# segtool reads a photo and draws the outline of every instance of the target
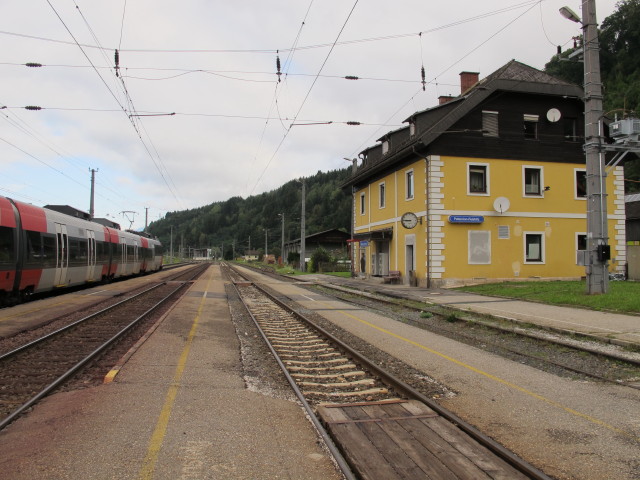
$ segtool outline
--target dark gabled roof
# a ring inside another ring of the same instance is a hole
[[[505,91],[582,98],[583,92],[581,87],[564,81],[515,60],[512,60],[502,67],[480,81],[459,96],[448,102],[413,114],[405,122],[416,121],[416,134],[409,139],[391,146],[391,151],[380,161],[361,166],[356,173],[343,184],[343,188],[353,185],[385,169],[396,162],[406,157],[416,147],[423,148],[436,140],[453,125],[493,94],[498,91]],[[369,152],[378,146],[373,146],[366,149],[361,153]],[[385,138],[393,132],[389,133],[380,138]]]

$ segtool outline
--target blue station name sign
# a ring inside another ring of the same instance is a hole
[[[484,222],[484,216],[476,215],[450,215],[448,219],[450,223],[469,224],[479,224]]]

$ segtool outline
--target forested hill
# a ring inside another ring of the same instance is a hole
[[[168,213],[163,219],[150,223],[148,231],[158,237],[168,250],[170,243],[170,233],[173,226],[173,244],[176,255],[180,245],[193,248],[214,248],[219,250],[224,245],[225,258],[231,258],[233,246],[237,255],[249,249],[249,238],[252,250],[264,251],[266,228],[269,253],[280,254],[282,223],[280,214],[285,213],[285,240],[300,238],[301,198],[301,182],[293,180],[275,190],[247,198],[235,197],[195,209]],[[350,195],[342,191],[339,186],[350,176],[350,167],[324,173],[319,171],[316,175],[305,178],[306,198],[306,234],[308,235],[335,228],[350,231],[352,201]]]

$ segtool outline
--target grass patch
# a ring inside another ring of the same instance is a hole
[[[322,274],[326,275],[337,276],[335,277],[351,278],[351,272],[322,272]]]
[[[536,281],[534,282],[508,282],[461,287],[456,290],[487,295],[512,298],[558,305],[578,306],[596,310],[611,311],[626,313],[640,313],[640,282],[610,282],[608,293],[601,295],[587,295],[585,281]]]

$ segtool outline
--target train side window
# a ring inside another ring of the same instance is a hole
[[[96,259],[97,263],[108,263],[109,259],[109,255],[108,246],[106,242],[96,240]]]
[[[13,233],[14,229],[7,227],[0,227],[0,265],[11,265],[11,264],[15,265],[15,253],[14,238]]]
[[[27,243],[27,251],[26,264],[31,265],[40,266],[43,260],[42,241],[40,232],[30,231],[26,231]]]
[[[42,250],[42,258],[41,265],[44,267],[56,267],[56,238],[54,234],[41,234]]]

